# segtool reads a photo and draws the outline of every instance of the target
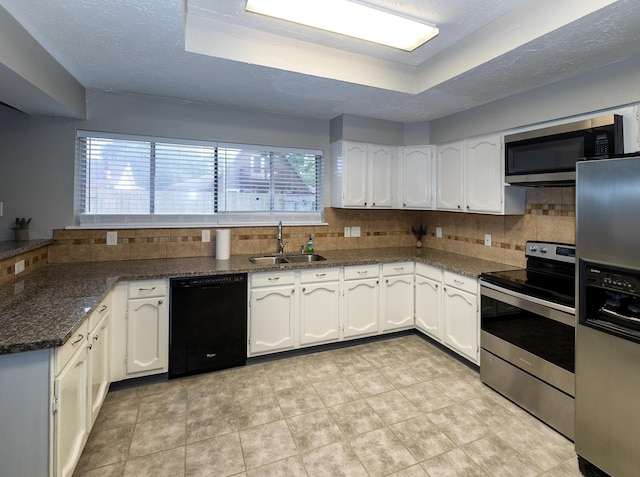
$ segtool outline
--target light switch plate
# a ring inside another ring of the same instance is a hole
[[[25,269],[25,260],[21,260],[15,263],[15,275],[16,275],[24,271]]]
[[[202,242],[205,243],[209,242],[211,241],[210,230],[202,230]]]
[[[442,238],[443,235],[442,231],[442,227],[436,227],[436,237],[438,238]]]
[[[351,227],[344,226],[344,237],[351,237]]]
[[[492,242],[492,239],[490,234],[485,234],[484,239],[484,245],[487,246],[491,246]]]
[[[361,235],[361,230],[360,226],[352,226],[351,229],[351,237],[360,237]]]
[[[117,245],[117,231],[108,231],[106,234],[106,245],[110,246],[114,246]]]

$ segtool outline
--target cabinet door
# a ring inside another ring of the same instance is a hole
[[[420,275],[416,275],[415,290],[415,326],[438,341],[443,341],[443,331],[441,323],[441,282]]]
[[[390,208],[393,203],[393,190],[392,185],[393,169],[393,148],[388,146],[376,145],[370,145],[369,162],[369,189],[368,206],[379,208]]]
[[[342,173],[343,177],[343,206],[348,207],[365,207],[367,204],[367,182],[368,172],[367,168],[368,158],[368,144],[345,142],[343,146],[343,169]]]
[[[71,476],[84,446],[88,433],[88,412],[87,405],[88,373],[88,355],[86,337],[83,346],[65,366],[55,379],[54,384],[54,456],[55,476],[60,477]]]
[[[304,284],[301,289],[300,302],[300,344],[304,345],[332,341],[337,341],[339,338],[339,299],[340,291],[339,282],[328,282],[316,284]]]
[[[249,350],[251,354],[279,351],[293,348],[295,343],[294,336],[295,304],[295,286],[269,287],[251,290],[250,309],[250,345]]]
[[[383,287],[383,296],[382,331],[389,331],[413,327],[414,323],[414,282],[413,275],[402,275],[384,278]]]
[[[437,178],[436,195],[436,205],[437,209],[446,210],[462,210],[463,198],[463,142],[454,143],[438,146],[437,150],[436,169]]]
[[[110,315],[107,313],[89,335],[90,350],[89,353],[90,373],[89,404],[90,419],[89,424],[93,425],[97,417],[99,411],[108,391],[109,386],[110,342]]]
[[[422,147],[407,147],[403,149],[401,169],[402,178],[400,182],[400,192],[401,208],[407,208],[428,209],[433,207],[432,146],[424,146]]]
[[[343,337],[351,337],[369,335],[377,333],[379,329],[379,282],[377,278],[348,281],[344,281],[344,299],[343,312],[344,322]]]
[[[165,298],[155,298],[133,299],[128,300],[127,319],[127,359],[126,364],[127,374],[138,373],[139,376],[166,372],[168,368],[168,308]]]
[[[459,353],[468,358],[474,363],[478,363],[478,329],[477,306],[477,296],[450,286],[445,285],[443,302],[444,310],[445,336],[445,343]]]
[[[502,209],[504,185],[501,149],[501,140],[499,135],[466,140],[466,159],[467,209],[476,212],[487,212],[500,213]]]

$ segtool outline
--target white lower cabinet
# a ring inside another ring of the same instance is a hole
[[[126,315],[126,378],[138,377],[161,373],[168,371],[168,309],[167,284],[166,279],[128,282],[128,295]]]
[[[442,273],[441,269],[421,263],[417,263],[415,273],[415,326],[421,331],[438,341],[442,342],[444,338],[443,327],[442,304]]]
[[[380,331],[379,320],[379,265],[352,266],[344,267],[343,302],[343,338],[351,338],[376,334]]]
[[[382,269],[383,280],[381,289],[382,293],[382,332],[393,331],[412,328],[414,325],[414,266],[413,262],[395,263],[383,264]]]
[[[54,430],[53,441],[53,456],[54,476],[59,477],[71,476],[83,450],[90,429],[88,415],[89,356],[86,335],[80,338],[82,345],[57,375],[54,382],[53,426]]]
[[[93,327],[90,319],[89,343],[90,347],[89,353],[90,371],[89,403],[90,421],[90,425],[94,424],[103,402],[108,392],[110,381],[110,311],[106,304],[94,313],[100,318],[97,324]]]
[[[106,298],[63,346],[54,350],[53,367],[53,399],[52,408],[53,434],[52,438],[53,458],[52,468],[54,477],[71,476],[81,454],[90,431],[108,391],[109,380],[110,347],[109,343],[111,295]]]
[[[478,317],[478,287],[477,280],[450,272],[444,271],[443,301],[443,312],[445,328],[444,339],[445,344],[474,363],[479,365],[479,340]]]
[[[249,334],[249,355],[256,355],[293,349],[295,345],[295,323],[297,310],[296,303],[296,288],[295,271],[277,272],[256,273],[251,275]]]
[[[299,342],[301,346],[337,341],[340,337],[339,329],[340,325],[340,268],[333,269],[311,270],[300,272]]]

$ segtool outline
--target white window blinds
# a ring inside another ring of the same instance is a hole
[[[194,141],[183,141],[78,131],[76,166],[76,214],[78,224],[82,226],[114,225],[135,226],[150,224],[167,225],[270,224],[278,220],[301,224],[322,222],[323,205],[323,159],[321,151],[290,149],[277,149],[260,146]]]

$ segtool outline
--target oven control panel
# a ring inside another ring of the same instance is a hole
[[[586,285],[598,287],[633,295],[640,295],[640,277],[636,275],[623,273],[618,270],[612,270],[608,268],[600,267],[591,265],[586,267],[585,273]]]
[[[528,257],[535,257],[571,263],[575,263],[575,245],[569,244],[532,241],[527,241],[525,251],[525,255]]]

